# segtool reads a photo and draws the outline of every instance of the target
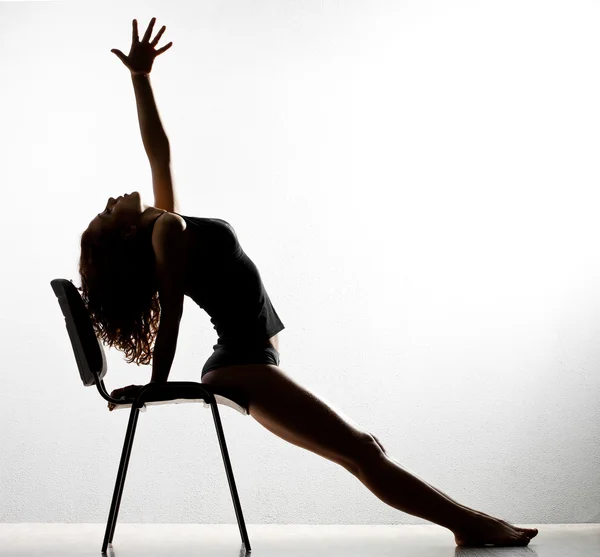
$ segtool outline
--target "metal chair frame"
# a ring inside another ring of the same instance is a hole
[[[242,549],[246,553],[252,551],[236,486],[217,404],[229,406],[244,415],[248,415],[248,405],[241,394],[234,390],[201,383],[184,381],[172,381],[164,383],[150,383],[142,387],[133,398],[125,398],[115,399],[108,394],[103,381],[107,369],[105,356],[103,347],[93,330],[91,320],[79,293],[71,281],[64,279],[53,279],[51,284],[60,304],[65,320],[75,357],[84,386],[95,385],[103,399],[116,405],[115,410],[131,407],[130,413],[101,552],[106,555],[108,545],[112,545],[132,447],[140,411],[144,412],[148,406],[187,402],[203,402],[205,408],[210,405],[242,541]]]

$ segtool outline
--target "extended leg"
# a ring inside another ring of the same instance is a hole
[[[381,500],[402,511],[425,519],[454,531],[469,525],[474,516],[474,512],[449,500],[421,480],[386,457],[370,434],[318,396],[294,381],[279,366],[267,365],[222,367],[206,374],[202,382],[232,386],[243,389],[250,402],[249,411],[251,416],[268,430],[289,442],[315,453],[341,465],[352,473]]]
[[[235,387],[242,390],[249,401],[249,414],[268,430],[289,442],[315,453],[341,465],[352,473],[382,501],[402,511],[425,519],[447,528],[453,532],[459,545],[483,544],[508,545],[527,545],[536,532],[517,528],[457,503],[402,467],[398,462],[389,458],[372,435],[325,401],[293,380],[279,366],[259,364],[218,368],[206,374],[203,383]]]
[[[477,513],[483,517],[491,518],[491,516],[471,508],[465,506],[460,504],[443,492],[437,488],[426,482],[421,478],[420,479],[430,487],[435,490],[441,495],[447,499],[454,504],[458,506],[462,507],[471,512]],[[389,455],[383,446],[380,441],[375,435],[371,434],[375,441],[386,456],[386,457],[394,462],[401,467],[400,461],[399,463],[393,456]]]

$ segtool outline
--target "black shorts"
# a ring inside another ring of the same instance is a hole
[[[201,378],[203,378],[205,374],[214,369],[225,366],[247,364],[266,364],[279,365],[280,355],[278,351],[271,345],[248,347],[243,347],[215,344],[213,347],[214,352],[207,360],[202,369]]]

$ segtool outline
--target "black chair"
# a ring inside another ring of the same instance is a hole
[[[251,548],[237,491],[217,405],[222,404],[230,407],[248,416],[248,405],[242,394],[234,389],[217,387],[196,382],[182,381],[175,381],[158,384],[153,383],[143,386],[134,398],[126,399],[116,399],[110,396],[106,390],[103,381],[107,368],[103,346],[95,334],[89,314],[77,289],[71,282],[65,279],[54,279],[50,283],[59,302],[63,314],[82,382],[86,387],[95,385],[104,399],[117,405],[115,409],[131,408],[130,415],[101,552],[106,555],[108,545],[112,543],[136,427],[140,411],[146,411],[146,406],[198,402],[203,402],[205,408],[210,405],[215,425],[242,540],[242,548],[247,554]]]

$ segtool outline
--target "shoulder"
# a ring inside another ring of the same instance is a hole
[[[166,211],[158,217],[154,224],[154,228],[152,234],[152,242],[155,252],[162,251],[167,246],[172,246],[173,243],[181,243],[185,237],[186,223],[183,218],[176,214]]]
[[[160,224],[160,226],[175,226],[179,225],[182,229],[186,229],[186,223],[184,218],[179,215],[179,214],[167,211],[164,211],[158,218],[156,224]]]
[[[179,231],[185,230],[187,226],[185,220],[180,215],[166,211],[158,216],[154,224],[153,236],[158,230],[158,234],[175,234]]]

